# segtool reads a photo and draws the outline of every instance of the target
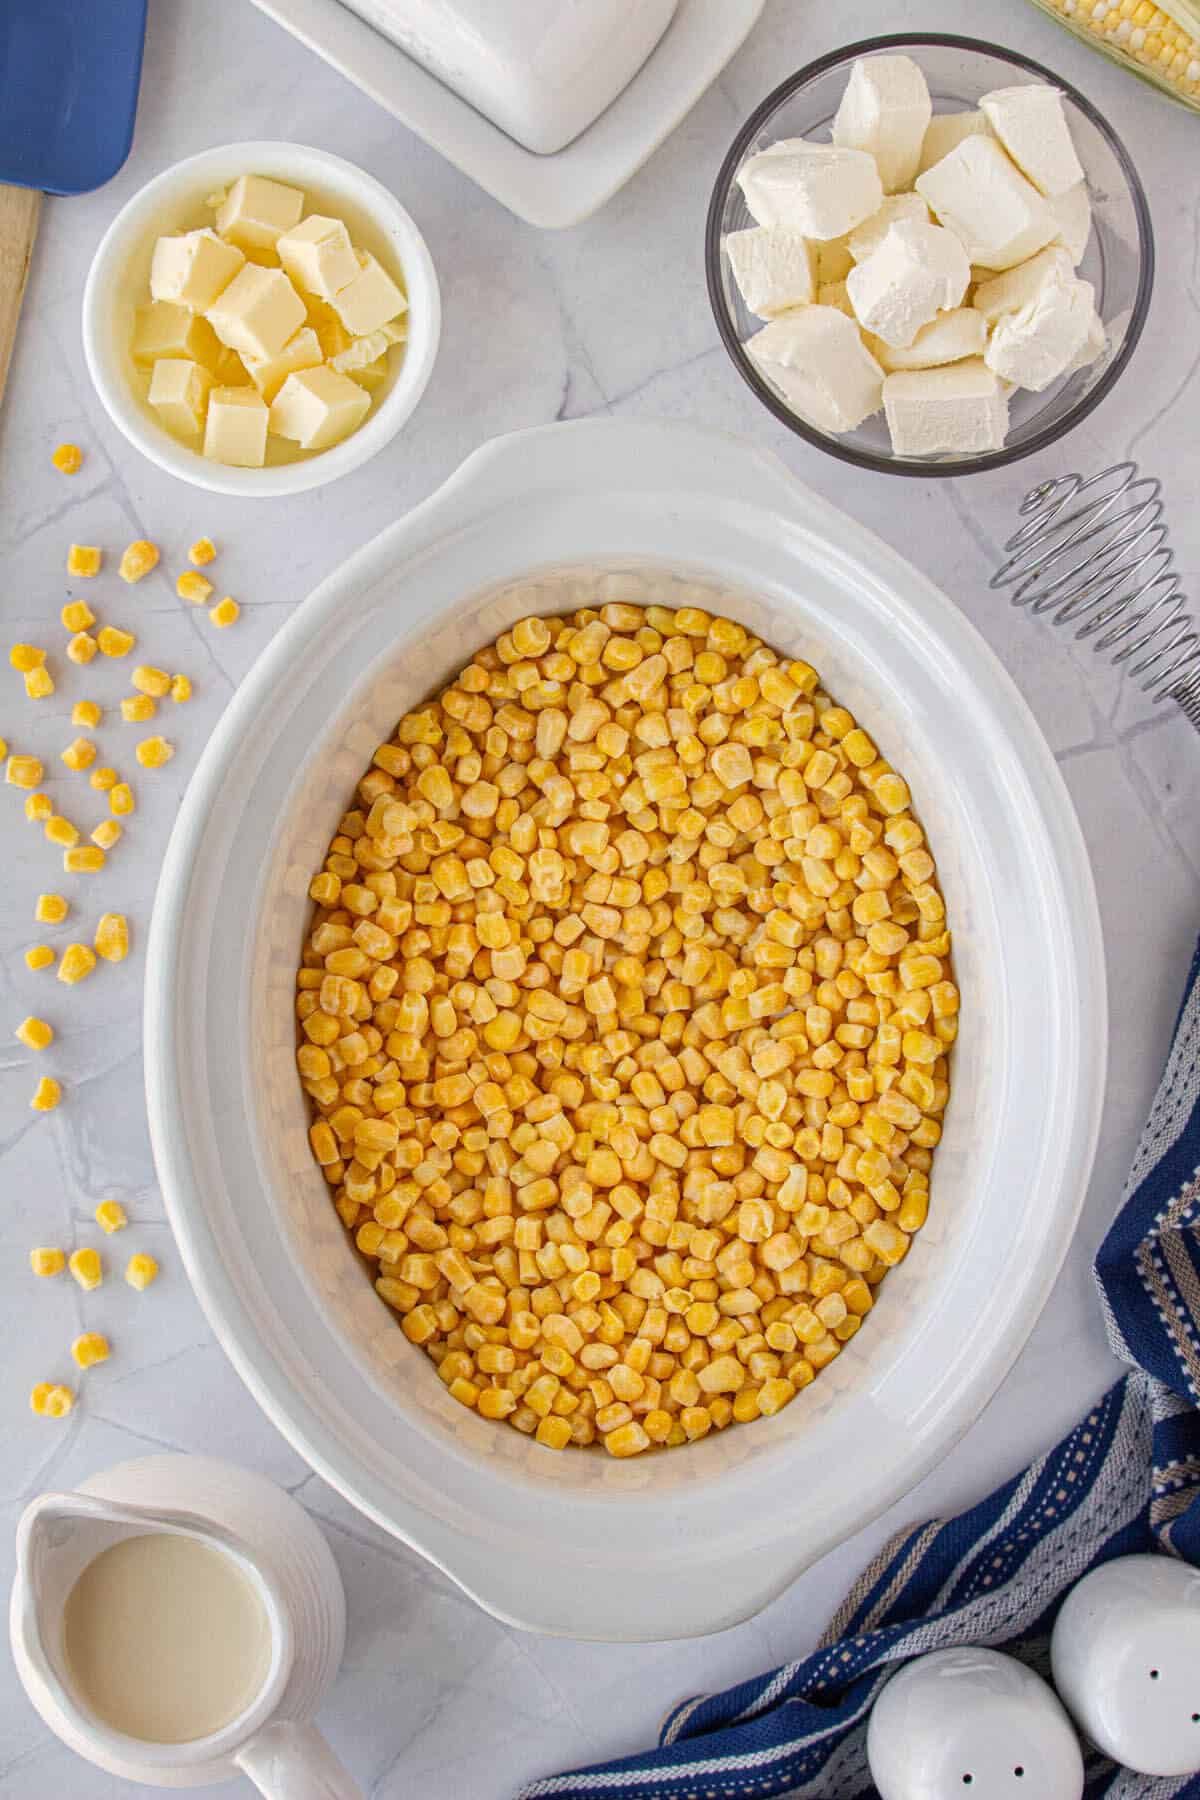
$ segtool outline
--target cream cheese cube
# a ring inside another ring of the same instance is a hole
[[[946,228],[914,220],[904,220],[890,227],[879,248],[850,272],[846,284],[855,313],[862,326],[895,347],[910,346],[921,327],[933,320],[938,312],[957,307],[964,297],[970,280],[970,265],[960,240]]]
[[[867,346],[885,372],[936,367],[984,354],[987,345],[988,331],[983,315],[968,306],[941,312],[918,331],[910,346],[901,348],[887,344],[885,340],[873,336],[868,339]]]
[[[181,234],[162,236],[155,243],[152,259],[150,286],[152,299],[184,305],[194,311],[207,312],[244,265],[244,253],[234,245],[227,244],[208,227]]]
[[[857,323],[846,285],[846,280],[841,280],[823,284],[818,288],[816,301],[818,305],[835,308]]]
[[[407,309],[407,301],[399,286],[373,256],[360,250],[355,250],[354,254],[359,266],[357,274],[333,295],[332,304],[346,330],[354,337],[368,335]]]
[[[992,270],[1004,270],[1028,259],[1054,237],[1058,225],[1040,192],[1021,174],[995,139],[975,135],[966,137],[947,156],[917,178],[916,186],[940,222],[961,238],[971,262]]]
[[[831,130],[834,145],[861,150],[873,155],[885,192],[891,194],[909,188],[916,176],[924,137],[931,118],[932,106],[924,73],[910,57],[883,53],[855,61]]]
[[[306,325],[298,330],[274,357],[258,358],[247,355],[244,359],[244,366],[255,387],[268,404],[272,402],[289,374],[319,365],[325,360],[315,330]]]
[[[993,371],[978,357],[937,368],[889,373],[883,384],[883,401],[894,453],[903,456],[921,456],[939,453],[974,454],[1002,448],[1008,428],[1007,392]]]
[[[842,237],[878,209],[884,194],[874,159],[861,150],[785,139],[751,158],[736,176],[753,219],[760,225],[786,227],[810,239],[822,241]]]
[[[205,319],[184,306],[173,302],[155,301],[137,309],[131,352],[134,362],[141,366],[151,366],[161,357],[182,358],[196,362],[211,370],[215,369],[222,347]]]
[[[817,243],[816,248],[816,271],[819,285],[843,282],[854,262],[848,247],[848,240],[845,236]]]
[[[305,450],[320,450],[336,444],[356,428],[370,408],[370,394],[346,375],[325,366],[289,375],[269,412],[272,433],[298,442]]]
[[[880,246],[891,225],[906,219],[913,219],[926,223],[932,222],[929,209],[923,198],[915,192],[893,194],[885,198],[878,211],[852,231],[846,240],[849,253],[854,262],[862,262]]]
[[[811,303],[814,299],[816,282],[816,246],[796,232],[780,227],[755,227],[728,234],[723,243],[737,285],[747,309],[757,316],[768,319],[797,306]]]
[[[965,138],[974,135],[993,136],[990,124],[982,111],[975,110],[955,113],[935,114],[928,125],[922,147],[917,173],[921,174],[941,160]]]
[[[1047,282],[1032,300],[1018,312],[1004,315],[994,327],[986,354],[987,365],[999,377],[1032,392],[1041,392],[1060,377],[1097,359],[1107,339],[1094,305],[1094,290],[1089,282],[1073,279]]]
[[[341,220],[313,213],[280,237],[275,246],[282,266],[299,289],[327,300],[357,277],[359,269],[347,228]]]
[[[207,458],[227,465],[241,467],[262,467],[265,461],[269,408],[253,386],[238,387],[214,387],[210,393],[203,452]]]
[[[221,341],[243,357],[265,359],[277,355],[306,321],[306,307],[283,271],[247,263],[225,290],[216,303],[208,308],[206,316]]]
[[[1084,257],[1092,230],[1092,213],[1086,180],[1060,194],[1048,197],[1046,202],[1058,226],[1054,242],[1063,246],[1070,258],[1073,266],[1077,267]]]
[[[1018,311],[1035,299],[1045,285],[1052,281],[1067,282],[1073,279],[1073,265],[1067,252],[1059,245],[1051,244],[1028,260],[1005,272],[980,282],[975,290],[972,303],[989,325],[993,325],[1005,314]]]
[[[797,414],[824,431],[841,432],[852,429],[880,408],[883,372],[864,346],[857,325],[835,308],[815,304],[780,316],[747,342],[745,350],[755,365]]]
[[[1033,185],[1046,197],[1063,193],[1084,179],[1084,171],[1075,150],[1059,90],[1047,85],[1032,83],[998,89],[981,97],[980,106],[1005,150]]]
[[[155,409],[163,425],[174,435],[182,437],[197,435],[204,428],[206,411],[212,380],[210,372],[196,361],[184,358],[162,357],[155,362],[148,395],[149,404]]]
[[[261,176],[243,175],[233,183],[216,214],[215,225],[221,235],[244,250],[274,248],[281,233],[290,230],[301,219],[305,197],[300,190]]]

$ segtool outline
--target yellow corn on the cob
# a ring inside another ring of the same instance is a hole
[[[1033,0],[1036,5],[1079,37],[1194,110],[1200,111],[1200,4],[1195,0],[1165,0],[1158,6],[1151,0]]]

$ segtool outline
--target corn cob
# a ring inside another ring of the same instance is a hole
[[[1200,4],[1195,0],[1165,0],[1158,6],[1151,0],[1033,0],[1040,9],[1124,67],[1152,82],[1163,92],[1200,112]]]

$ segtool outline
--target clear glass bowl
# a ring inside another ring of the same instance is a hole
[[[1148,204],[1135,168],[1117,136],[1095,107],[1066,81],[1035,61],[972,39],[950,35],[898,34],[859,42],[825,56],[782,82],[759,106],[738,133],[718,173],[708,213],[705,254],[709,295],[720,334],[738,371],[765,406],[796,433],[836,457],[863,468],[916,476],[951,476],[1001,467],[1050,444],[1090,413],[1120,377],[1142,333],[1153,284],[1154,250]],[[1062,92],[1072,135],[1087,178],[1093,213],[1093,231],[1078,274],[1092,283],[1109,341],[1099,360],[1036,394],[1018,389],[1010,399],[1010,431],[1003,449],[961,456],[902,457],[893,453],[882,411],[848,433],[832,435],[799,416],[755,367],[744,345],[764,323],[745,308],[722,247],[726,234],[754,224],[735,177],[750,157],[780,139],[798,137],[825,143],[854,60],[897,50],[911,56],[925,72],[935,113],[970,110],[991,89],[1034,81],[1054,85]]]

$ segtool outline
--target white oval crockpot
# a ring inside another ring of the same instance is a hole
[[[166,1201],[188,1271],[220,1341],[261,1405],[310,1464],[365,1513],[427,1557],[498,1617],[545,1632],[625,1641],[702,1634],[743,1620],[921,1479],[977,1416],[1015,1358],[1047,1297],[1076,1223],[1094,1153],[1105,1073],[1106,983],[1094,887],[1078,824],[1048,749],[1012,682],[955,607],[899,556],[795,482],[774,458],[726,436],[672,426],[601,420],[527,431],[485,446],[433,497],[358,553],[299,608],[234,697],[194,776],[170,843],[155,907],[146,995],[146,1060],[153,1143]],[[360,774],[400,716],[521,615],[598,604],[603,596],[702,605],[734,614],[781,651],[810,660],[909,778],[942,873],[964,1002],[952,1097],[935,1171],[929,1222],[846,1352],[781,1414],[679,1450],[616,1463],[600,1451],[553,1453],[458,1406],[374,1292],[307,1150],[305,1104],[294,1071],[293,979],[309,913],[306,888]]]

